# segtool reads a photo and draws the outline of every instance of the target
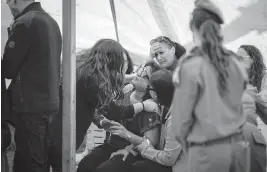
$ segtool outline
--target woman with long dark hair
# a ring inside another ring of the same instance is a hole
[[[151,107],[150,104],[157,106],[157,104],[150,102],[137,103],[133,105],[125,106],[116,105],[116,100],[117,100],[123,97],[122,89],[124,84],[124,76],[128,65],[126,62],[128,61],[125,52],[125,50],[118,42],[111,39],[102,39],[97,41],[92,48],[80,52],[77,57],[76,68],[76,123],[76,149],[78,149],[82,142],[87,131],[93,120],[100,127],[105,127],[103,120],[105,117],[116,121],[126,118],[131,118],[134,114]],[[62,109],[61,107],[59,114],[56,118],[53,124],[54,128],[52,134],[52,138],[53,142],[51,148],[52,159],[51,162],[55,169],[61,169],[62,132]],[[62,91],[60,96],[62,99]],[[62,87],[61,83],[60,87]]]
[[[242,45],[238,50],[237,54],[240,56],[240,60],[244,65],[247,70],[249,77],[247,85],[246,84],[246,89],[243,95],[242,100],[243,111],[247,119],[247,121],[244,127],[244,133],[245,137],[250,143],[251,152],[250,165],[250,172],[255,172],[253,171],[262,172],[266,172],[266,142],[264,137],[260,130],[257,127],[258,123],[257,122],[257,116],[264,117],[262,116],[267,114],[259,114],[257,103],[261,102],[266,109],[267,105],[266,100],[264,102],[258,94],[261,90],[261,85],[262,79],[265,73],[265,67],[262,56],[259,50],[255,46],[251,45]],[[267,118],[262,118],[265,119]]]
[[[266,67],[265,66],[262,55],[258,48],[252,45],[241,45],[238,50],[237,54],[239,55],[240,59],[247,71],[248,75],[248,83],[246,86],[246,91],[243,96],[243,103],[244,113],[246,114],[247,120],[257,126],[257,119],[258,115],[256,111],[257,111],[255,102],[261,97],[255,95],[261,92],[262,81],[265,74]],[[262,117],[260,114],[259,116]],[[255,94],[250,94],[253,93]],[[253,109],[251,108],[254,107]]]
[[[247,144],[242,133],[245,122],[245,117],[240,106],[242,104],[241,100],[244,90],[244,85],[246,77],[245,71],[241,66],[237,59],[237,55],[223,47],[223,38],[221,34],[221,25],[224,22],[220,11],[214,4],[207,0],[197,0],[195,3],[196,7],[193,11],[190,25],[193,35],[195,47],[179,66],[175,77],[179,78],[176,83],[176,88],[173,100],[172,109],[172,126],[175,137],[182,144],[183,148],[188,154],[188,172],[204,172],[247,171],[246,165],[247,150]]]
[[[241,45],[238,50],[237,54],[242,58],[242,60],[247,68],[248,72],[249,82],[252,86],[256,87],[259,93],[261,90],[262,80],[265,74],[266,67],[263,60],[263,57],[259,49],[252,45]]]

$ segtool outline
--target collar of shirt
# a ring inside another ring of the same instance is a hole
[[[32,10],[44,11],[43,10],[41,6],[40,2],[34,2],[32,3],[25,8],[20,14],[15,17],[14,16],[14,20],[18,19],[19,17],[23,15]]]

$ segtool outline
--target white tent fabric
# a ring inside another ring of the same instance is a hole
[[[120,42],[127,49],[132,52],[135,63],[140,64],[149,54],[150,40],[160,35],[171,36],[174,40],[178,41],[189,49],[192,45],[192,36],[188,26],[190,18],[191,12],[194,6],[194,0],[114,0],[115,4]],[[242,44],[254,44],[262,51],[265,57],[267,57],[267,0],[244,0],[240,1],[224,0],[212,0],[221,8],[223,12],[226,23],[223,27],[225,38],[225,42],[228,47],[234,51]],[[99,39],[104,38],[109,38],[116,39],[115,31],[110,7],[109,0],[76,0],[76,43],[77,51],[90,47]],[[60,26],[62,26],[62,0],[39,0],[47,11],[56,19]],[[11,21],[11,16],[8,8],[3,0],[2,1],[1,13],[2,15],[2,36],[6,34],[5,29]],[[6,40],[2,39],[2,45]]]

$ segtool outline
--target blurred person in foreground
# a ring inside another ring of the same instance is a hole
[[[175,73],[173,78],[176,88],[173,100],[172,116],[173,130],[175,137],[182,145],[184,149],[188,154],[188,172],[224,172],[229,171],[234,172],[238,171],[245,172],[249,171],[249,144],[245,139],[243,133],[243,129],[246,119],[242,111],[242,103],[241,99],[244,91],[244,87],[247,77],[245,70],[237,59],[237,55],[223,47],[223,38],[221,34],[221,26],[224,22],[221,12],[213,3],[208,0],[197,0],[195,3],[195,9],[193,10],[190,25],[193,35],[195,46],[187,57],[183,59]]]

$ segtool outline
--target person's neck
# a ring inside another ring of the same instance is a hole
[[[179,60],[175,59],[172,64],[172,65],[165,69],[172,71],[175,70],[175,69],[177,65],[178,61]]]
[[[135,90],[132,94],[132,96],[131,103],[136,103],[144,101],[143,100],[143,96],[146,94],[142,92],[140,92]]]
[[[21,3],[19,6],[18,10],[18,14],[15,16],[13,17],[16,17],[20,15],[27,7],[33,3],[35,2],[33,1],[28,1]]]

